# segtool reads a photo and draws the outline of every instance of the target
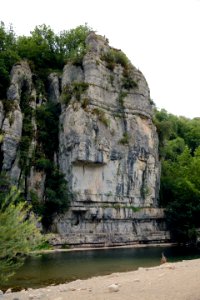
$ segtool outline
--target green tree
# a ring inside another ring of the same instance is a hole
[[[12,26],[10,26],[7,30],[3,22],[0,22],[0,99],[5,99],[6,97],[6,92],[9,85],[9,77],[10,71],[14,63],[16,63],[19,59],[18,52],[17,54],[16,47],[16,39]]]
[[[2,282],[6,280],[13,275],[17,268],[19,268],[23,263],[25,256],[26,255],[42,242],[43,239],[37,226],[37,220],[31,212],[31,207],[27,205],[27,203],[23,201],[20,201],[20,193],[14,186],[3,200],[1,198],[0,209],[0,281]]]
[[[64,59],[64,62],[70,61],[75,64],[81,64],[84,55],[85,55],[87,51],[85,41],[87,36],[91,30],[91,28],[87,26],[87,24],[83,25],[81,25],[73,29],[66,31],[66,30],[61,32],[57,38],[57,46],[58,52],[61,56],[62,59]]]
[[[34,30],[34,31],[31,32],[31,36],[22,36],[18,37],[17,42],[17,51],[19,55],[22,59],[27,59],[33,63],[37,71],[42,71],[42,68],[48,69],[53,68],[57,68],[56,61],[56,44],[55,35],[53,31],[50,27],[43,24],[44,25],[36,26]]]
[[[172,236],[175,241],[186,243],[187,242],[196,242],[198,235],[198,229],[200,226],[200,222],[198,217],[200,212],[200,147],[199,149],[200,141],[199,137],[200,127],[199,118],[191,120],[184,117],[178,117],[168,113],[164,110],[155,113],[155,120],[154,120],[158,130],[160,146],[159,148],[162,166],[161,170],[160,203],[161,206],[165,207],[166,211],[167,220]]]

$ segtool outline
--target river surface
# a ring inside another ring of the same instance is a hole
[[[107,249],[82,251],[64,252],[56,252],[45,254],[41,254],[28,257],[24,264],[10,280],[7,284],[2,286],[0,282],[0,288],[4,290],[11,287],[15,290],[26,288],[36,288],[43,287],[48,285],[62,283],[72,281],[78,279],[84,279],[95,276],[110,274],[114,272],[123,272],[135,270],[141,267],[148,267],[155,266],[160,264],[161,254],[163,251],[169,262],[173,262],[188,259],[200,258],[200,250],[194,249],[174,247],[175,246],[154,247],[148,246],[150,247],[134,248],[123,248]]]

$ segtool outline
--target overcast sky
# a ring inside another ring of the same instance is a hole
[[[154,101],[159,109],[164,108],[169,112],[178,115],[182,115],[191,118],[196,117],[200,117],[200,0],[69,0],[2,0],[0,7],[0,18],[6,25],[13,24],[15,32],[19,35],[28,35],[35,26],[43,24],[49,25],[57,33],[62,30],[67,30],[86,23],[100,34],[106,36],[109,40],[111,46],[123,50],[135,66],[141,70],[146,78],[150,88],[151,97]]]

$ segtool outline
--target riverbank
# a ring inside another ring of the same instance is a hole
[[[171,246],[169,247],[176,246],[177,246],[177,243],[152,243],[142,244],[136,243],[134,244],[127,245],[113,246],[95,247],[80,247],[64,248],[60,248],[48,249],[40,250],[32,252],[33,254],[37,254],[63,252],[71,252],[82,251],[101,250],[115,249],[138,248],[157,247],[166,247]]]
[[[4,294],[3,300],[11,300],[15,299],[24,300],[32,299],[65,300],[65,299],[72,300],[137,300],[175,300],[200,300],[200,259],[194,259],[196,260],[191,260],[174,263],[168,263],[152,268],[139,268],[138,270],[124,273],[114,273],[110,275],[94,277],[86,280],[77,280],[69,283],[56,286],[51,286],[44,288],[34,290],[30,289],[26,291]]]

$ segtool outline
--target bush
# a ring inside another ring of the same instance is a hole
[[[13,100],[9,100],[5,99],[3,100],[1,100],[3,104],[3,108],[5,113],[5,116],[8,117],[9,113],[14,111],[15,107],[15,104]]]
[[[107,68],[113,71],[116,65],[119,64],[124,68],[128,68],[128,67],[130,63],[127,57],[122,51],[115,49],[111,48],[111,49],[102,55],[101,58],[103,60],[106,62]]]
[[[98,108],[94,108],[92,112],[98,116],[99,121],[101,121],[107,128],[110,124],[110,123],[108,119],[107,119],[104,111]]]
[[[58,139],[59,131],[59,118],[61,110],[60,104],[48,103],[46,103],[37,108],[36,113],[36,121],[38,133],[37,138],[37,146],[38,144],[42,148],[42,152],[46,155],[43,155],[48,159],[53,160],[54,154],[56,151],[57,153],[59,143]]]
[[[123,77],[122,80],[122,88],[126,89],[128,90],[133,89],[138,87],[138,84],[129,76],[127,77]]]
[[[49,159],[44,158],[40,158],[36,160],[35,165],[36,169],[40,171],[42,171],[42,170],[46,172],[52,171],[51,170],[53,166],[52,160],[51,162]]]
[[[80,101],[81,99],[82,94],[88,89],[89,85],[88,83],[84,82],[73,82],[73,83],[69,85],[69,84],[64,87],[61,97],[61,101],[66,105],[68,105],[73,96],[77,99],[76,100]]]
[[[31,207],[27,206],[26,202],[21,202],[19,198],[21,193],[13,187],[10,191],[0,203],[0,281],[2,282],[6,281],[9,277],[13,275],[17,268],[19,268],[23,263],[25,256],[43,241],[43,239],[37,227],[37,223],[38,221],[31,212]]]
[[[119,141],[119,143],[125,145],[129,143],[130,136],[129,135],[126,131],[124,134],[123,132],[123,136]]]
[[[119,94],[119,96],[118,100],[121,106],[123,107],[124,105],[124,98],[129,94],[126,92],[122,92],[122,90]]]

